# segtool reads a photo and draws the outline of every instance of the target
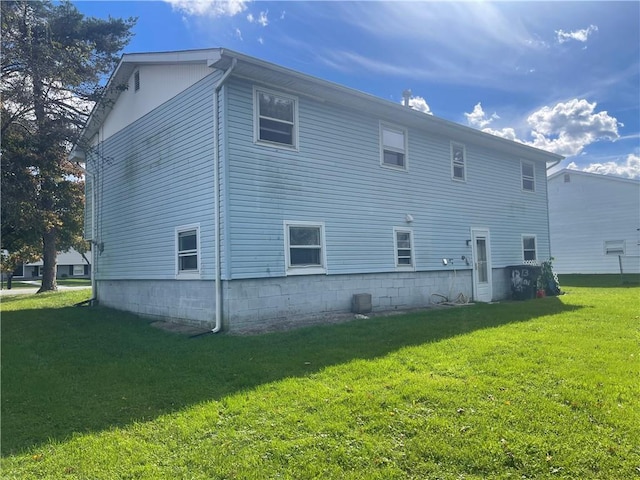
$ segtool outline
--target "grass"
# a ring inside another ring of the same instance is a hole
[[[639,288],[608,277],[559,278],[567,295],[528,301],[443,309],[251,337],[207,336],[189,339],[151,328],[145,320],[108,309],[70,306],[88,297],[86,290],[2,299],[2,478],[145,479],[289,478],[294,479],[521,478],[612,479],[640,477],[640,377]]]

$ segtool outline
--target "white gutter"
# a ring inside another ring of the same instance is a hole
[[[231,66],[225,72],[215,85],[214,90],[213,106],[214,124],[214,196],[215,224],[214,232],[215,236],[214,242],[215,244],[215,326],[212,330],[212,333],[217,333],[221,331],[222,327],[222,297],[221,264],[220,254],[221,246],[220,223],[220,180],[219,125],[219,93],[224,83],[235,67],[237,63],[237,59],[233,58]]]

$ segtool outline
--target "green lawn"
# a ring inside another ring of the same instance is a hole
[[[216,335],[188,338],[157,330],[135,316],[101,308],[71,306],[89,296],[88,290],[2,298],[2,477],[9,479],[267,479],[436,479],[536,478],[597,479],[640,478],[640,288],[635,278],[621,286],[619,277],[560,277],[565,296],[526,301],[448,308],[249,337]]]

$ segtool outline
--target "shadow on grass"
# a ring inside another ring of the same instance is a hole
[[[167,333],[150,327],[148,322],[133,315],[101,307],[83,308],[72,307],[24,310],[2,313],[2,455],[14,454],[50,441],[63,441],[73,435],[124,426],[136,421],[147,421],[201,402],[220,399],[230,394],[289,377],[305,376],[329,366],[342,364],[357,359],[376,359],[404,347],[434,342],[480,330],[573,310],[581,307],[564,305],[557,297],[538,300],[425,310],[405,315],[395,315],[248,337],[217,335],[189,338]]]
[[[626,273],[622,275],[620,274],[564,274],[558,275],[561,286],[574,287],[601,288],[628,288],[640,286],[640,274]]]

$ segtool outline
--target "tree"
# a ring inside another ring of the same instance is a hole
[[[49,1],[4,1],[0,2],[1,14],[2,146],[2,248],[10,252],[31,251],[36,245],[42,253],[43,267],[42,291],[56,290],[56,254],[75,246],[82,252],[83,181],[80,169],[68,161],[68,151],[88,118],[92,107],[102,94],[101,81],[113,70],[119,59],[119,53],[131,38],[136,19],[106,19],[86,18],[68,1],[54,5]]]

